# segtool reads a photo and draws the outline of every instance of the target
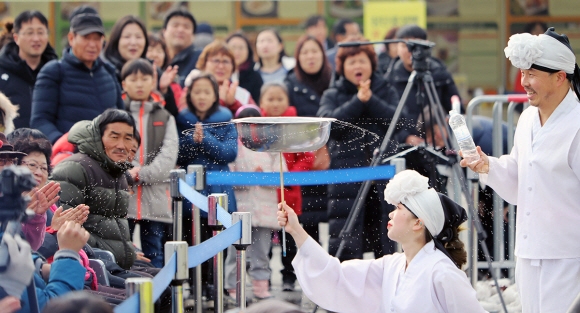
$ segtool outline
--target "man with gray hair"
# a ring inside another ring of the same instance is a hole
[[[567,36],[558,34],[551,28],[542,35],[516,34],[511,37],[505,50],[506,57],[522,72],[522,83],[531,106],[523,112],[519,120],[511,153],[498,158],[489,157],[478,148],[481,159],[470,164],[462,160],[461,165],[479,173],[482,182],[492,187],[503,199],[518,206],[516,226],[516,282],[519,288],[523,312],[567,312],[574,299],[580,292],[580,226],[580,125],[580,102],[580,71]]]

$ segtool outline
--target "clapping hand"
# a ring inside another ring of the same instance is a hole
[[[371,85],[371,81],[372,80],[368,79],[365,81],[360,83],[359,88],[357,95],[357,96],[361,102],[365,103],[369,101],[372,96],[372,92],[370,87]]]
[[[27,208],[33,210],[37,214],[43,214],[54,204],[61,198],[57,195],[60,191],[60,184],[56,182],[52,181],[47,184],[41,188],[35,188],[27,194],[32,198]]]
[[[197,122],[195,126],[195,130],[193,136],[193,138],[194,142],[199,143],[201,143],[202,142],[204,137],[203,132],[203,125],[201,122]]]
[[[168,88],[173,81],[174,81],[176,76],[177,76],[179,66],[175,65],[173,66],[168,66],[162,74],[160,78],[159,79],[159,91],[164,94],[168,92]]]
[[[76,207],[63,211],[62,206],[57,209],[54,213],[52,220],[51,227],[53,230],[57,231],[63,226],[66,221],[70,221],[78,223],[81,225],[87,220],[89,213],[89,208],[86,204],[81,204]]]
[[[229,79],[224,81],[219,87],[219,92],[220,100],[221,100],[227,105],[225,106],[229,106],[235,103],[236,99],[235,98],[235,93],[239,83],[237,82],[230,83]]]

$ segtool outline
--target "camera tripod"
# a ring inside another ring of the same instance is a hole
[[[390,157],[387,156],[387,149],[408,98],[413,87],[417,86],[417,104],[422,110],[420,114],[424,114],[423,109],[427,104],[432,127],[438,127],[442,134],[446,133],[443,130],[446,115],[437,94],[427,59],[431,53],[431,49],[435,44],[431,42],[419,40],[386,40],[374,42],[351,42],[338,44],[339,46],[348,47],[379,43],[382,44],[400,42],[405,42],[413,57],[412,62],[413,71],[411,74],[379,149],[373,155],[370,166],[374,167],[387,162],[396,156],[402,156],[414,150],[428,154],[447,163],[451,167],[461,186],[461,192],[467,200],[469,212],[471,213],[471,222],[477,233],[479,241],[495,283],[496,287],[504,312],[508,312],[496,277],[494,273],[488,248],[485,242],[487,235],[480,221],[477,209],[472,201],[473,197],[468,186],[468,182],[462,169],[459,164],[459,159],[457,155],[450,157],[445,156],[428,146],[423,148],[419,147],[414,147]],[[346,240],[351,237],[357,220],[371,186],[371,181],[363,181],[345,224],[339,235],[341,241],[335,257],[340,258],[345,248]],[[447,147],[459,152],[458,143],[449,136],[442,136]],[[434,143],[434,129],[431,129],[432,142]],[[430,178],[435,177],[437,173],[431,173]],[[317,312],[317,305],[312,313]],[[422,116],[424,121],[426,116]]]

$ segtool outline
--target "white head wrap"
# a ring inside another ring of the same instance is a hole
[[[430,233],[434,238],[438,235],[444,227],[445,219],[445,214],[438,194],[433,188],[429,188],[428,182],[428,178],[421,175],[417,172],[412,170],[404,170],[394,176],[387,185],[385,191],[385,199],[389,204],[396,205],[399,203],[406,205],[418,218],[422,219]]]
[[[561,70],[569,74],[574,74],[574,70],[576,66],[576,61],[575,56],[570,48],[552,36],[544,34],[536,35],[532,35],[528,33],[511,35],[507,46],[504,50],[505,55],[511,62],[513,66],[522,69],[529,69],[533,64],[555,70]]]

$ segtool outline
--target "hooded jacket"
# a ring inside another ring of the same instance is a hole
[[[33,90],[38,74],[44,65],[50,61],[59,58],[49,43],[41,56],[41,62],[35,70],[32,70],[25,61],[20,58],[18,45],[14,42],[10,42],[4,46],[0,52],[0,91],[6,95],[12,103],[19,106],[19,116],[14,119],[14,124],[15,128],[19,128],[30,127],[30,122]]]
[[[131,112],[142,139],[141,145],[137,151],[133,164],[141,167],[139,174],[139,180],[133,188],[135,193],[131,196],[128,217],[139,220],[147,220],[171,223],[172,217],[167,198],[169,173],[176,165],[178,150],[178,135],[175,120],[169,112],[162,108],[160,102],[150,101],[132,101],[126,98],[127,110]]]
[[[97,118],[92,121],[82,121],[74,125],[69,132],[68,137],[70,142],[77,145],[79,152],[59,163],[53,171],[51,179],[60,183],[61,189],[61,195],[60,200],[65,210],[75,207],[80,204],[89,205],[90,211],[87,221],[82,225],[91,234],[88,243],[91,247],[107,250],[112,252],[119,266],[125,269],[130,269],[135,259],[135,250],[130,238],[129,229],[127,218],[129,203],[128,184],[124,172],[132,166],[128,163],[115,163],[106,155],[102,141]]]
[[[90,69],[74,55],[69,48],[60,61],[53,60],[44,66],[40,72],[34,88],[32,103],[32,110],[30,123],[31,127],[42,131],[49,139],[53,143],[71,128],[76,122],[84,120],[91,120],[109,108],[125,109],[121,96],[121,88],[116,79],[114,68],[98,58]]]

